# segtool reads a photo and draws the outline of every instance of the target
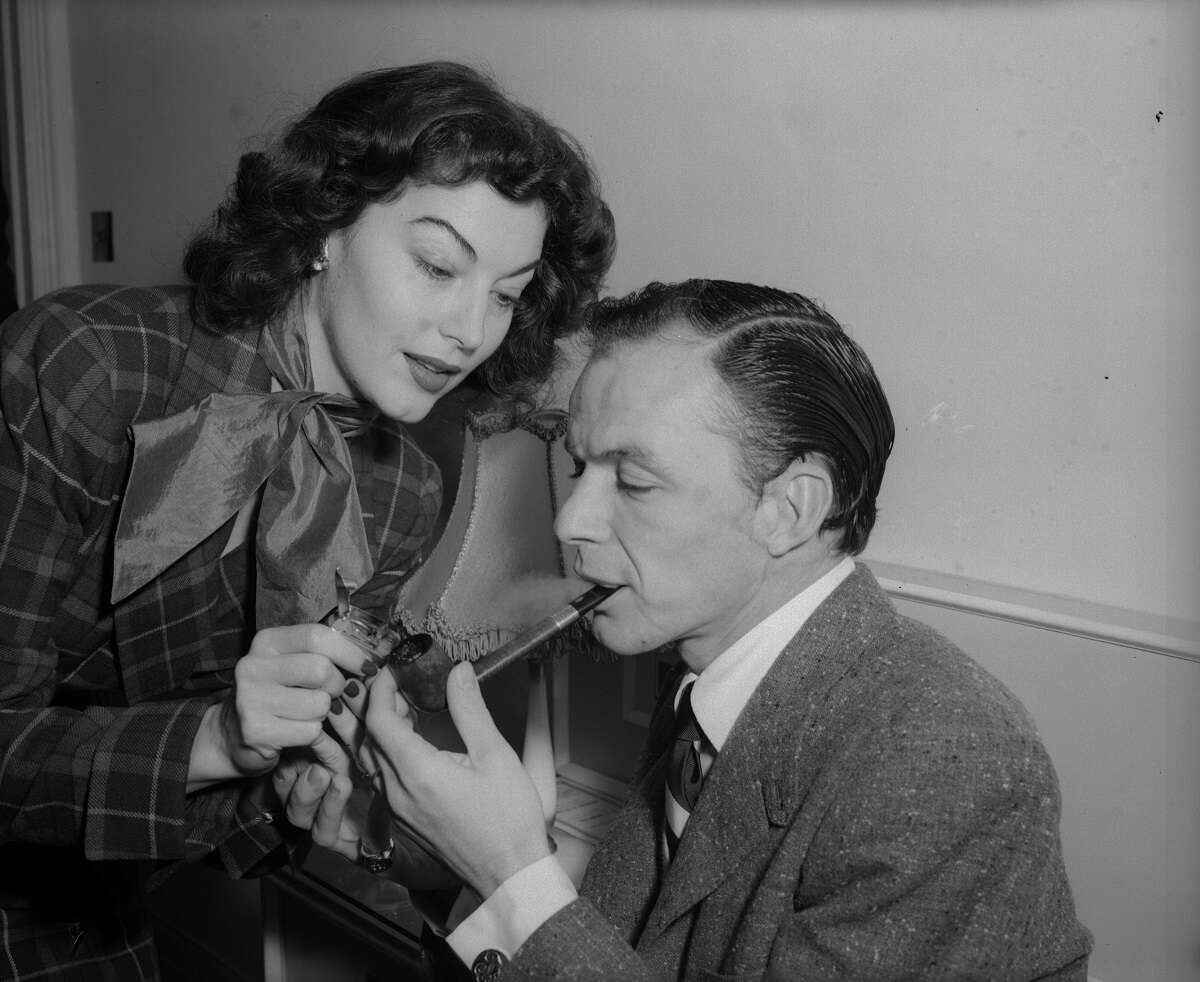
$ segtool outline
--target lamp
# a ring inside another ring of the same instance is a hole
[[[474,660],[486,654],[549,611],[566,603],[585,585],[565,577],[563,554],[552,530],[557,503],[553,449],[566,430],[566,413],[555,409],[524,413],[492,397],[480,396],[461,409],[461,462],[455,495],[443,531],[429,556],[400,589],[392,617],[407,633],[429,633],[454,661]],[[525,714],[522,759],[541,795],[548,824],[554,818],[557,780],[551,732],[547,657],[580,645],[582,632],[570,631],[548,641],[538,656],[528,661],[529,688]],[[447,747],[458,739],[445,715],[422,717],[422,731],[430,741]],[[513,675],[500,675],[498,685],[512,685]],[[442,470],[448,471],[443,427]]]

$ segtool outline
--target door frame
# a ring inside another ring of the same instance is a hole
[[[3,72],[3,171],[11,209],[13,267],[19,303],[24,304],[54,288],[78,283],[82,276],[80,219],[75,141],[75,119],[71,72],[69,0],[0,0],[0,62]]]

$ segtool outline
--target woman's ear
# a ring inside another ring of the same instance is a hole
[[[826,467],[816,460],[797,460],[765,485],[759,507],[758,519],[763,540],[772,556],[779,557],[815,538],[834,505],[834,496],[832,480]]]

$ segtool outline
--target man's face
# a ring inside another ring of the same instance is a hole
[[[594,632],[609,649],[624,654],[643,652],[677,640],[685,661],[700,669],[761,618],[754,599],[767,569],[768,555],[757,532],[758,498],[738,479],[738,446],[717,427],[723,389],[707,357],[712,345],[697,338],[688,325],[678,324],[665,332],[671,340],[656,339],[617,346],[611,353],[588,363],[572,394],[567,448],[576,462],[577,480],[555,523],[560,540],[577,548],[576,571],[587,580],[623,587],[596,612]]]

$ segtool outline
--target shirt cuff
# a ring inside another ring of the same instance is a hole
[[[554,855],[550,855],[520,870],[505,881],[446,937],[447,943],[468,968],[484,950],[495,949],[511,959],[523,943],[551,916],[576,899],[578,895],[572,882]]]

